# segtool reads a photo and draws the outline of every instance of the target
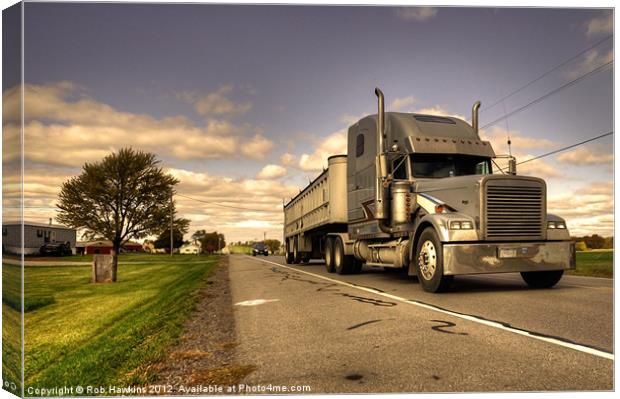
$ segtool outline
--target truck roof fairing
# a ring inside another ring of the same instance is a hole
[[[490,142],[482,140],[471,125],[458,118],[442,116],[406,113],[385,112],[386,146],[396,142],[404,146],[407,152],[416,153],[432,153],[473,155],[487,157],[494,157],[495,155]],[[357,124],[364,130],[376,131],[376,124],[377,114],[363,117]]]

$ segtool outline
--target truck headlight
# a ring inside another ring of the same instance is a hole
[[[566,225],[564,221],[548,221],[547,226],[548,229],[566,229]]]
[[[468,230],[473,229],[473,223],[470,221],[450,221],[449,228],[452,230]]]

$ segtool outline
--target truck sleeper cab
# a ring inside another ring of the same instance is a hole
[[[323,258],[328,272],[359,273],[363,264],[404,271],[417,276],[423,289],[432,292],[446,291],[453,276],[484,273],[520,272],[526,283],[536,288],[551,287],[559,281],[564,270],[575,268],[575,250],[563,218],[546,213],[546,183],[540,178],[517,175],[514,158],[510,159],[509,173],[493,174],[492,159],[496,156],[489,142],[481,140],[478,134],[478,101],[472,109],[472,126],[457,118],[429,115],[383,112],[383,94],[377,88],[378,114],[365,117],[349,128],[347,155],[329,157],[328,168],[285,206],[284,232],[287,262],[294,263]]]

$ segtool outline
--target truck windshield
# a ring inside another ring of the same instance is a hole
[[[466,155],[444,154],[412,154],[411,158],[413,175],[418,178],[441,178],[455,176],[490,174],[492,173],[490,158]]]

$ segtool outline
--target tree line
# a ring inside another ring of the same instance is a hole
[[[604,237],[597,234],[594,234],[589,236],[575,237],[571,237],[576,243],[576,249],[581,251],[589,249],[613,249],[613,237]]]

